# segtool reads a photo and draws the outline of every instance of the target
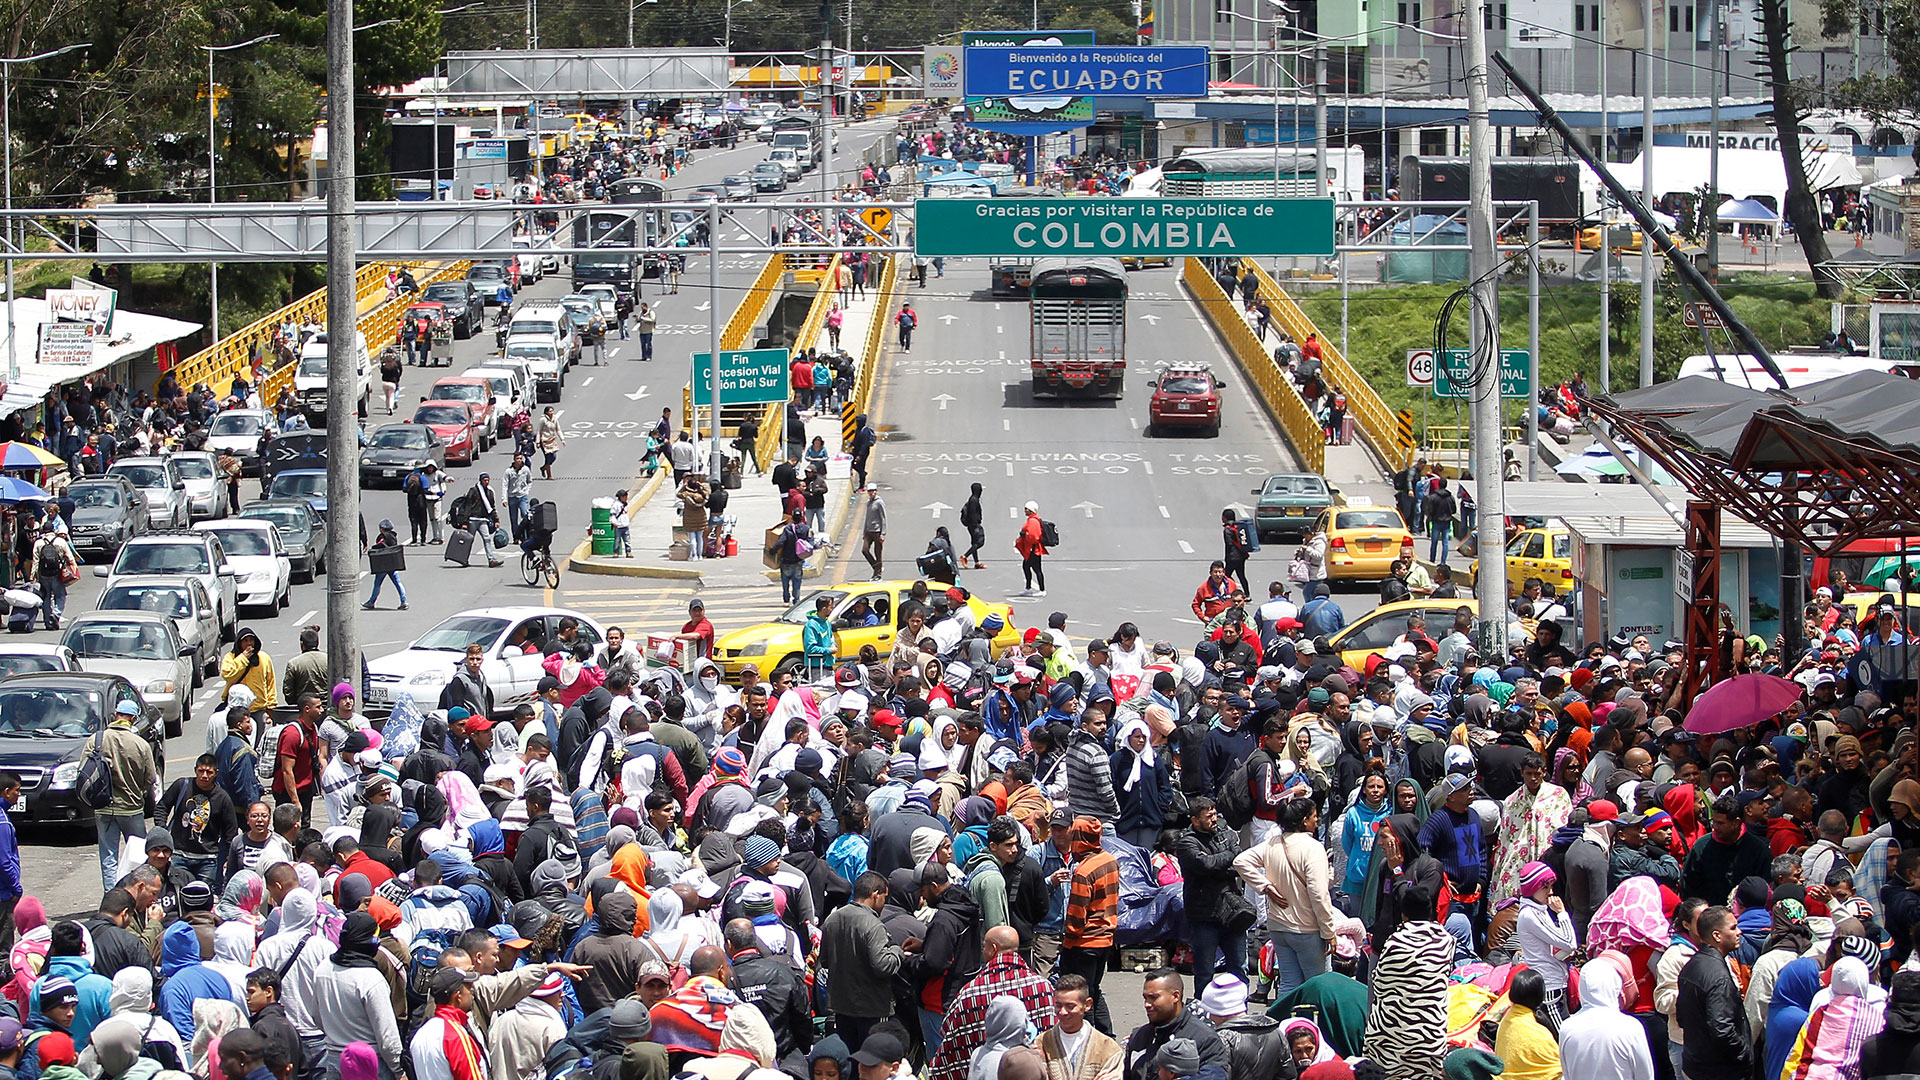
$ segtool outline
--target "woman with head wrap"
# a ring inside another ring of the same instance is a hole
[[[464,773],[454,770],[442,774],[437,783],[438,790],[446,798],[455,828],[454,839],[464,838],[465,830],[477,822],[490,820],[491,816],[472,779]]]
[[[1338,1055],[1315,1022],[1307,1017],[1296,1016],[1281,1022],[1280,1033],[1295,1071],[1303,1071],[1315,1064],[1336,1059]]]
[[[241,869],[229,879],[215,908],[216,918],[221,922],[245,922],[250,930],[256,930],[261,922],[258,910],[265,898],[265,883],[260,874],[253,870]]]
[[[1418,842],[1420,822],[1413,814],[1393,814],[1382,820],[1378,826],[1367,877],[1361,898],[1361,918],[1368,926],[1376,952],[1383,948],[1390,935],[1401,925],[1403,908],[1413,892],[1423,897],[1423,909],[1431,911],[1445,885],[1445,871],[1440,862],[1421,848]]]
[[[380,1062],[376,1052],[372,1046],[364,1042],[350,1042],[341,1049],[339,1068],[340,1080],[380,1080]]]
[[[150,970],[138,966],[123,968],[113,975],[109,1014],[134,1026],[140,1042],[156,1049],[145,1053],[166,1068],[184,1070],[189,1058],[184,1041],[172,1024],[154,1010],[154,976]],[[83,1053],[79,1064],[83,1071],[97,1060]],[[100,1028],[96,1028],[94,1038],[98,1039]]]
[[[843,1039],[838,1034],[831,1034],[818,1040],[807,1054],[809,1069],[809,1080],[857,1080],[852,1070],[851,1056]]]
[[[31,897],[22,897],[15,910],[31,902],[40,922],[30,929],[20,930],[9,955],[9,962],[13,977],[0,991],[14,1005],[18,1015],[27,1016],[32,987],[44,970],[50,948],[51,931],[38,900]]]
[[[1777,977],[1782,969],[1812,948],[1813,936],[1805,906],[1797,899],[1788,898],[1775,901],[1770,908],[1770,927],[1749,974],[1745,1000],[1750,1029],[1755,1032],[1764,1031]]]
[[[1829,989],[1817,996],[1779,1074],[1780,1080],[1849,1080],[1858,1075],[1862,1049],[1866,1040],[1879,1033],[1884,1024],[1884,1002],[1870,994],[1871,976],[1865,964],[1855,957],[1845,956],[1833,964]]]
[[[234,1002],[217,998],[200,998],[192,1001],[191,1012],[195,1030],[188,1047],[189,1061],[187,1070],[197,1077],[219,1075],[217,1044],[219,1039],[230,1032],[248,1027],[247,1014]]]
[[[1662,807],[1672,818],[1673,826],[1670,837],[1670,847],[1676,857],[1684,862],[1701,836],[1706,835],[1707,827],[1700,823],[1698,791],[1693,784],[1678,784],[1667,791],[1661,802]]]
[[[1569,797],[1570,805],[1583,805],[1594,798],[1594,789],[1581,777],[1585,766],[1583,754],[1572,746],[1564,746],[1554,752],[1551,770],[1551,782]]]
[[[939,851],[949,844],[949,838],[942,830],[928,827],[914,830],[909,839],[909,853],[915,868],[923,867],[935,859]]]
[[[998,1080],[1001,1057],[1010,1049],[1031,1044],[1032,1038],[1029,1030],[1030,1018],[1027,1006],[1017,997],[1003,995],[994,997],[988,1002],[980,1045],[972,1052],[968,1065],[967,1080]]]
[[[411,868],[430,851],[444,847],[449,840],[447,799],[436,786],[426,785],[416,789],[413,807],[417,817],[416,824],[406,831],[401,841],[401,855],[403,863]],[[429,832],[435,834],[422,842]]]
[[[964,867],[978,852],[985,850],[987,827],[995,818],[995,805],[989,797],[974,795],[959,800],[953,816],[956,832],[953,838],[954,862]]]
[[[1777,972],[1767,1009],[1762,1044],[1768,1077],[1778,1078],[1798,1040],[1799,1034],[1806,1021],[1815,996],[1821,989],[1822,972],[1818,960],[1801,958],[1789,962]]]
[[[1171,770],[1167,761],[1154,747],[1150,728],[1144,718],[1135,715],[1121,725],[1114,741],[1115,749],[1109,759],[1109,770],[1120,811],[1113,828],[1127,842],[1148,852],[1154,850],[1162,827],[1170,815],[1173,793]],[[981,831],[984,846],[984,827]]]
[[[1371,979],[1371,994],[1363,1043],[1363,1054],[1385,1066],[1389,1080],[1411,1080],[1439,1075],[1447,1044],[1447,985],[1455,954],[1455,940],[1433,917],[1432,901],[1423,896],[1407,901],[1409,919],[1389,936],[1379,954]]]

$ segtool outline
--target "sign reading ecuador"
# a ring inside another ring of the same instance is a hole
[[[967,46],[962,76],[965,94],[970,97],[1121,96],[1203,98],[1208,96],[1209,49],[1205,46],[1104,47],[1053,45],[1008,47]]]
[[[917,254],[930,257],[1001,256],[1328,256],[1334,253],[1334,201],[1329,198],[1274,199],[1184,198],[1065,198],[1061,199],[936,199],[916,201],[914,236]]]

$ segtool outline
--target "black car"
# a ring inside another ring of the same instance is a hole
[[[324,517],[315,513],[306,498],[270,498],[251,502],[235,516],[241,519],[262,520],[272,523],[278,532],[290,563],[294,581],[311,582],[326,569],[327,531]]]
[[[440,302],[446,306],[456,339],[471,337],[485,322],[485,300],[471,280],[437,282],[427,286],[422,295],[423,299]]]
[[[114,674],[78,672],[31,672],[0,680],[0,768],[21,777],[22,802],[10,811],[16,820],[40,823],[90,821],[94,812],[77,799],[75,788],[83,757],[89,744],[123,701],[132,701],[138,710],[133,729],[151,745],[157,769],[165,775],[164,735],[158,710],[146,703],[127,679]]]
[[[146,497],[122,476],[102,476],[75,481],[68,489],[68,496],[73,500],[74,510],[70,523],[72,543],[79,553],[113,554],[127,540],[148,530],[149,522]]]
[[[370,433],[360,457],[360,478],[363,489],[385,484],[397,487],[408,473],[429,463],[445,468],[446,443],[428,425],[408,423],[389,423],[381,426]]]

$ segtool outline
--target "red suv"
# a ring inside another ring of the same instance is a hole
[[[1221,406],[1218,389],[1223,385],[1205,364],[1184,364],[1165,367],[1154,381],[1150,404],[1148,435],[1176,427],[1203,427],[1209,435],[1218,435],[1221,427]]]

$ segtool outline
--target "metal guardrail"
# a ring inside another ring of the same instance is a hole
[[[1389,471],[1403,469],[1410,460],[1411,448],[1399,442],[1397,416],[1340,351],[1263,267],[1254,262],[1261,297],[1269,303],[1276,324],[1299,342],[1310,333],[1318,335],[1321,344],[1322,368],[1331,384],[1339,387],[1346,395],[1349,410],[1361,431]]]
[[[1231,300],[1198,258],[1185,258],[1181,278],[1246,374],[1296,453],[1304,470],[1324,475],[1325,459],[1325,434],[1297,391],[1274,364],[1268,351],[1235,309]]]
[[[801,351],[814,346],[823,328],[832,302],[838,294],[833,286],[834,274],[841,264],[842,256],[834,255],[822,273],[818,274],[818,289],[793,346],[794,351]],[[769,403],[763,415],[755,447],[756,460],[764,462],[773,461],[784,438],[785,403]]]
[[[396,296],[383,302],[359,317],[360,331],[367,340],[370,361],[377,363],[380,351],[388,344],[397,339],[399,321],[405,310],[419,298],[419,293]],[[261,402],[270,409],[281,393],[291,390],[297,364],[290,364],[276,369],[267,376],[261,387]],[[423,291],[426,286],[443,281],[462,279],[471,265],[471,261],[461,260],[417,276],[416,283]],[[366,295],[359,298],[360,302],[385,288],[385,271],[383,267]],[[324,288],[319,293],[324,316]],[[486,333],[483,325],[475,329],[474,333]]]
[[[898,284],[901,256],[888,256],[882,272],[874,317],[870,320],[855,377],[855,384],[842,410],[842,450],[848,453],[857,430],[856,419],[868,411],[872,387],[875,379]]]
[[[722,329],[720,336],[720,348],[724,351],[741,349],[749,344],[749,335],[779,291],[786,269],[787,256],[771,254]],[[689,383],[683,386],[683,417],[689,417],[693,414],[692,387]]]
[[[203,382],[217,391],[231,386],[233,378],[249,369],[255,350],[269,348],[276,329],[290,319],[297,325],[325,320],[327,290],[323,287],[222,338],[219,342],[181,360],[170,371],[182,387],[189,388]],[[361,266],[356,273],[356,303],[362,303],[386,287],[386,274],[395,263],[373,262]]]
[[[1432,464],[1444,470],[1451,469],[1451,476],[1457,478],[1471,467],[1471,427],[1464,425],[1429,425],[1426,430],[1424,446],[1417,453]],[[1515,425],[1504,425],[1502,429],[1502,445],[1525,442],[1525,428]]]

